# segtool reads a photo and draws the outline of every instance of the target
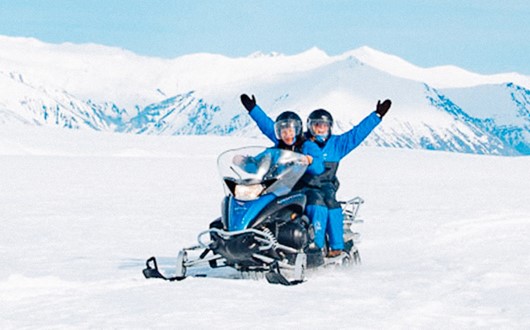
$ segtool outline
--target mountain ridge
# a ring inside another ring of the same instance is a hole
[[[252,54],[247,57],[231,58],[216,54],[192,54],[173,59],[145,58],[128,51],[99,45],[47,44],[34,39],[0,37],[0,45],[11,44],[11,48],[0,47],[0,87],[4,92],[0,98],[0,124],[9,125],[13,123],[140,134],[174,135],[191,134],[241,135],[256,136],[260,134],[239,102],[240,93],[256,94],[259,103],[272,118],[285,109],[295,109],[304,118],[313,108],[328,108],[336,118],[335,133],[346,131],[375,109],[376,100],[387,98],[393,99],[393,107],[383,122],[364,143],[370,145],[441,150],[471,153],[509,155],[530,155],[530,89],[511,81],[505,82],[506,77],[528,77],[505,74],[488,76],[479,75],[454,67],[461,80],[449,87],[436,73],[439,68],[420,68],[396,56],[383,53],[368,47],[363,47],[335,56],[330,56],[316,47],[296,55],[270,54]]]

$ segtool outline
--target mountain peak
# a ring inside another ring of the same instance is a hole
[[[307,59],[309,58],[314,59],[322,59],[329,58],[329,55],[327,53],[315,46],[300,53],[295,54],[291,55],[287,55],[283,53],[273,51],[268,53],[260,51],[255,52],[246,57],[248,58],[255,58],[253,59],[262,58],[278,58],[283,57]]]
[[[496,84],[501,84],[509,82],[513,82],[526,88],[530,88],[530,77],[515,73],[502,73],[490,75],[485,75],[469,71],[454,65],[443,65],[431,67],[421,67],[413,64],[395,55],[388,54],[372,48],[368,46],[363,46],[358,48],[344,53],[339,57],[346,57],[353,56],[363,63],[397,77],[403,78],[420,82],[426,83],[437,88],[455,88],[472,87],[481,85]]]
[[[252,53],[246,57],[251,58],[270,58],[275,57],[284,56],[284,54],[277,52],[273,52],[265,53],[261,51],[259,51]]]
[[[309,56],[307,55],[318,57],[329,57],[329,56],[326,52],[315,46],[314,46],[309,49],[299,54],[300,55],[304,55]]]

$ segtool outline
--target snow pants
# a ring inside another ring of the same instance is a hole
[[[343,233],[343,220],[342,209],[335,196],[337,192],[331,187],[325,187],[322,189],[306,189],[307,202],[306,213],[313,225],[315,233],[315,244],[320,248],[324,248],[326,241],[326,233],[330,250],[341,250],[344,248]]]

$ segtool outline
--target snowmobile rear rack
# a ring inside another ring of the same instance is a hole
[[[357,219],[360,206],[364,203],[364,200],[360,197],[358,196],[354,198],[347,201],[340,201],[339,203],[342,205],[344,221],[346,222],[353,223],[363,223],[364,221],[360,219]]]

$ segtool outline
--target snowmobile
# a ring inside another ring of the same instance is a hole
[[[191,272],[195,268],[214,269],[224,267],[229,267],[246,276],[255,278],[264,277],[272,284],[293,285],[305,281],[306,270],[333,265],[346,265],[360,262],[360,256],[355,244],[358,240],[359,234],[352,231],[352,224],[362,222],[358,217],[358,210],[363,201],[359,196],[341,204],[343,209],[345,249],[340,256],[332,258],[325,257],[325,252],[315,246],[313,242],[313,227],[304,212],[306,197],[303,190],[292,190],[307,168],[306,157],[301,154],[276,148],[252,147],[245,147],[226,151],[219,156],[217,161],[218,169],[224,184],[225,196],[222,202],[221,217],[213,221],[208,229],[198,234],[196,245],[181,250],[178,254],[176,264],[176,274],[169,278],[160,272],[156,258],[152,257],[147,260],[143,273],[146,278],[158,278],[173,281],[180,281],[189,276],[204,277],[209,275]]]

